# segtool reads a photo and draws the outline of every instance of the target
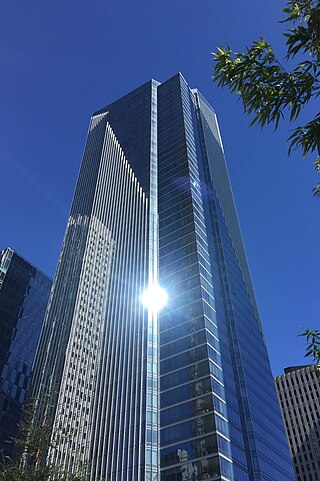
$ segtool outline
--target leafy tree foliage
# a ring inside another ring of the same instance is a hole
[[[307,328],[298,336],[302,336],[306,338],[307,345],[305,357],[311,357],[313,361],[317,366],[319,370],[320,366],[320,330],[313,330],[313,331]]]
[[[286,60],[301,60],[292,71],[287,71],[278,61],[270,44],[262,37],[243,52],[234,52],[228,47],[220,47],[217,52],[213,53],[215,61],[213,79],[220,86],[227,87],[241,97],[245,112],[254,116],[250,125],[257,123],[262,127],[266,124],[274,124],[276,130],[280,121],[287,113],[291,123],[296,121],[303,107],[311,101],[317,101],[320,94],[320,0],[290,0],[283,10],[286,16],[282,23],[290,23],[292,27],[285,32],[287,51]],[[320,173],[320,112],[305,125],[296,126],[290,138],[289,153],[293,148],[300,147],[304,158],[307,153],[317,152],[317,157],[314,163],[316,170]],[[320,198],[320,183],[313,188],[314,195]]]
[[[50,417],[45,414],[52,408],[52,400],[53,396],[50,393],[45,396],[44,403],[44,417],[37,423],[37,400],[26,409],[22,420],[19,426],[19,434],[17,438],[13,440],[16,451],[15,455],[13,459],[8,458],[0,459],[0,481],[86,481],[87,478],[88,466],[84,466],[75,473],[71,473],[64,468],[64,466],[51,463],[48,454],[50,448],[57,448],[62,442],[70,437],[72,433],[64,431],[55,432],[52,428],[52,422]]]
[[[241,98],[243,103],[245,112],[254,116],[250,125],[257,123],[262,127],[267,124],[272,124],[277,128],[280,120],[287,114],[291,123],[296,122],[304,106],[313,100],[316,104],[320,94],[320,0],[289,0],[283,11],[286,15],[281,23],[291,24],[285,33],[287,51],[286,60],[299,61],[292,71],[287,71],[277,59],[271,45],[262,37],[243,52],[234,52],[228,47],[220,47],[217,52],[213,53],[215,61],[213,79],[220,87],[227,87]],[[320,173],[320,112],[305,125],[297,125],[289,138],[289,154],[293,148],[300,147],[304,158],[307,153],[317,152],[317,157],[314,162],[316,170]],[[312,357],[313,361],[320,367],[320,331],[307,329],[300,335],[306,337],[307,344],[306,357]],[[313,188],[313,192],[316,197],[320,197],[320,183]]]

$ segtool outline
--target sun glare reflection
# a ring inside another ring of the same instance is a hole
[[[167,304],[168,296],[166,290],[157,285],[150,285],[144,292],[141,299],[144,306],[153,312],[158,311],[162,308]]]

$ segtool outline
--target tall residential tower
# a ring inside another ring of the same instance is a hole
[[[45,386],[58,386],[57,407],[53,413],[55,430],[70,428],[71,437],[49,455],[53,461],[61,463],[73,470],[83,462],[90,461],[90,480],[127,481],[157,481],[161,472],[161,481],[217,480],[248,481],[293,481],[292,468],[255,299],[226,168],[221,140],[215,113],[197,90],[191,90],[180,73],[162,84],[153,80],[95,113],[91,119],[86,145],[57,270],[35,369],[33,388],[37,394]],[[154,308],[160,293],[159,286],[166,290],[169,300],[161,312]],[[142,296],[149,297],[150,304],[141,303]]]

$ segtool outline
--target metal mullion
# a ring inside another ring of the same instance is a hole
[[[69,364],[70,366],[71,352],[74,350],[73,343],[76,339],[75,331],[76,327],[73,321],[70,325],[74,328],[70,332],[69,337],[68,344],[71,344],[70,350],[70,354],[65,361],[62,376],[62,388],[60,391],[59,399],[63,398],[66,391],[66,387],[68,383],[68,372],[70,372]],[[74,321],[75,317],[78,313],[77,305],[79,301],[79,292],[81,292],[81,276],[80,279],[77,290],[72,319]],[[75,224],[74,231],[72,237],[67,244],[67,251],[69,250],[68,248],[72,248],[75,241],[74,237],[76,237],[77,231]],[[63,412],[60,408],[58,403],[58,412],[56,415],[59,419],[61,415],[64,420],[67,413]],[[74,407],[76,391],[74,388],[74,396],[71,395],[70,406],[68,411],[68,415],[71,410],[71,405],[73,405]],[[86,238],[87,240],[90,228],[89,224],[87,232]],[[85,249],[84,254],[85,255],[87,249]],[[82,269],[83,267],[83,258],[82,260]],[[69,457],[69,465],[70,463],[70,455]],[[66,456],[65,454],[64,459],[65,461]],[[89,147],[92,147],[91,143]],[[77,354],[80,355],[80,352]],[[68,353],[68,347],[67,350]]]
[[[105,276],[108,274],[110,279],[110,262],[112,258],[110,255],[110,248],[112,244],[110,246],[110,231],[107,227],[107,223],[106,221],[108,217],[107,210],[108,205],[109,201],[108,189],[110,181],[112,177],[110,174],[110,162],[107,161],[110,147],[110,140],[108,144],[107,137],[105,134],[105,139],[103,151],[102,156],[102,160],[104,167],[104,173],[103,177],[100,182],[102,189],[100,195],[100,215],[104,222],[103,224],[108,234],[108,241],[105,235],[105,243],[108,247],[104,246],[104,251],[109,248],[109,254],[107,260],[107,270]],[[100,343],[99,353],[97,353],[97,358],[99,354],[99,359],[101,359],[102,350],[103,332],[99,333],[100,338],[99,345]],[[93,427],[91,434],[91,438],[95,438],[95,427]],[[105,285],[106,293],[109,287],[109,279],[106,279],[108,285]],[[103,318],[101,319],[99,327],[101,331],[102,329]],[[95,406],[91,406],[91,413],[93,410]],[[105,307],[104,318],[107,314]],[[95,385],[98,385],[97,380],[95,378]],[[102,309],[101,316],[103,316],[103,307]],[[97,372],[97,378],[100,372]],[[96,365],[98,360],[96,358]],[[106,304],[106,298],[105,301]]]
[[[104,120],[105,115],[97,119],[96,117],[92,117],[91,120],[87,138],[88,154],[89,159],[93,157],[93,146],[99,145],[99,136],[95,129]],[[76,213],[80,211],[83,204],[84,199],[86,200],[88,194],[86,188],[87,182],[83,182],[82,185],[78,183],[79,187],[79,191],[76,191],[73,200],[71,209],[70,214]],[[78,181],[84,177],[88,180],[85,175],[85,169],[80,169]],[[86,157],[87,151],[85,147],[82,163]],[[89,177],[89,186],[91,181],[93,177]],[[93,173],[89,170],[89,175]],[[92,141],[88,144],[89,139]],[[87,167],[87,165],[84,166]]]
[[[130,253],[130,277],[128,297],[133,301],[130,305],[130,311],[128,319],[129,327],[129,332],[126,333],[126,337],[128,341],[129,349],[131,356],[131,363],[133,364],[132,356],[135,350],[134,345],[135,340],[132,336],[132,325],[135,324],[139,310],[139,301],[140,303],[137,281],[139,270],[137,262],[138,259],[137,248],[140,242],[140,219],[141,219],[139,202],[140,194],[140,187],[136,177],[134,177],[134,181],[132,185],[132,193],[133,193],[131,206],[132,216],[131,239],[130,245],[128,249]],[[124,428],[123,445],[122,443],[124,453],[125,451],[125,444],[126,434]],[[126,398],[125,409],[125,416],[124,427],[126,426],[127,400]]]
[[[132,393],[135,398],[134,425],[133,444],[134,448],[138,446],[138,461],[137,465],[138,471],[138,481],[140,478],[140,464],[141,454],[140,443],[142,430],[141,421],[140,423],[143,403],[143,373],[144,367],[143,362],[144,334],[146,321],[145,310],[141,308],[141,326],[138,318],[137,335],[137,348],[136,353],[139,360],[139,348],[141,345],[140,354],[141,358],[140,359],[141,367],[140,375],[139,379],[136,371],[136,381],[135,392]],[[144,204],[144,208],[142,212],[144,215],[144,222],[142,223],[143,231],[143,241],[141,244],[141,256],[143,267],[141,274],[141,282],[144,288],[146,287],[148,278],[147,265],[148,267],[147,256],[147,243],[148,221],[148,198],[143,194]],[[136,467],[135,454],[135,449],[133,449],[132,469],[133,473],[133,479],[134,479]],[[137,403],[138,395],[139,390],[139,394],[140,404]],[[138,424],[138,440],[137,437],[137,432],[136,427]]]
[[[115,212],[117,200],[121,203],[121,197],[119,198],[122,194],[121,189],[117,189],[119,175],[122,183],[123,181],[123,175],[121,178],[121,166],[119,160],[119,156],[109,127],[108,127],[110,147],[112,155],[113,167],[115,169],[116,175],[110,179],[112,187],[110,191],[112,205],[110,207],[110,223],[114,225],[117,230],[119,227],[119,218],[115,223]],[[105,386],[103,399],[106,399],[106,413],[101,424],[100,434],[103,438],[102,443],[102,459],[101,470],[107,469],[108,465],[104,461],[104,457],[105,449],[108,449],[108,442],[106,439],[106,425],[110,411],[112,411],[112,402],[110,398],[110,393],[112,392],[114,384],[114,373],[113,371],[112,382],[111,382],[110,378],[108,383],[104,382]],[[115,291],[115,287],[113,283],[110,294],[111,301],[108,315],[109,326],[112,323],[113,330],[109,334],[109,347],[107,351],[110,359],[107,361],[112,368],[115,364],[115,344],[114,339],[116,335],[116,325],[112,321],[114,317]],[[117,244],[116,255],[113,267],[113,273],[117,272],[119,257],[119,246],[117,232],[113,232]],[[111,428],[109,425],[108,437],[108,441],[110,436]],[[110,372],[113,369],[109,369]]]
[[[76,347],[75,349],[72,344],[75,343],[78,345],[78,340],[77,342],[79,323],[78,322],[77,315],[79,315],[79,311],[76,307],[73,314],[73,323],[72,321],[73,330],[70,334],[69,342],[70,346],[69,351],[70,355],[66,361],[65,365],[69,364],[70,366],[71,352],[77,355],[76,367],[77,381],[80,376],[81,358],[82,360],[81,352],[81,348]],[[78,303],[79,301],[79,296],[81,302],[81,295],[85,296],[85,282],[88,282],[88,274],[86,274],[87,270],[90,265],[90,256],[88,256],[89,244],[87,244],[87,248],[85,249],[82,268],[82,273],[79,284],[78,293]],[[79,385],[78,382],[71,392],[68,414],[72,413],[74,417],[75,405],[77,401],[77,396],[76,392]],[[88,231],[87,240],[91,241],[92,235],[92,221],[91,219]],[[73,453],[73,447],[70,447],[69,459],[68,468],[73,467],[73,462],[71,462],[71,457]],[[82,313],[84,317],[88,318],[89,310],[89,303],[87,298],[86,309]],[[71,441],[75,442],[75,440],[72,436],[71,439],[68,439],[67,444]],[[73,425],[73,417],[71,423]]]
[[[131,379],[133,379],[134,371],[136,368],[136,359],[138,352],[138,347],[136,344],[136,325],[140,320],[141,306],[140,302],[141,286],[141,275],[142,271],[141,266],[141,253],[139,256],[139,252],[141,244],[141,229],[144,225],[143,212],[144,204],[141,202],[142,196],[141,194],[142,190],[139,186],[139,194],[136,200],[137,204],[136,208],[137,212],[137,235],[135,241],[136,268],[135,283],[135,290],[133,284],[132,287],[134,293],[135,291],[135,304],[136,308],[134,317],[130,332],[131,345],[132,349],[131,370],[132,370]],[[131,428],[134,418],[135,420],[136,405],[135,408],[135,412],[132,414],[132,398],[134,394],[134,385],[132,380],[131,383],[130,398],[126,405],[129,406],[128,411],[129,411],[127,451],[128,451],[128,463],[130,468],[130,456],[131,446],[134,447],[134,443],[135,436],[131,434]],[[132,468],[134,463],[132,458]],[[134,449],[131,450],[134,454]]]
[[[106,310],[104,322],[104,328],[101,334],[101,340],[100,344],[101,346],[100,359],[102,359],[102,364],[99,365],[97,375],[96,384],[98,387],[98,391],[95,395],[94,400],[94,404],[92,407],[92,412],[95,412],[97,409],[96,415],[99,419],[101,411],[103,407],[99,401],[105,384],[101,381],[103,374],[105,370],[105,366],[103,362],[103,355],[105,351],[105,347],[104,342],[106,333],[107,325],[107,310]],[[107,133],[109,129],[106,127],[105,143],[106,145],[104,152],[104,161],[107,165],[108,169],[108,176],[107,178],[110,184],[112,177],[112,173],[114,169],[114,164],[111,159],[113,159],[110,144],[110,137]],[[96,443],[97,435],[99,438],[99,428],[96,427],[96,424],[94,420],[93,433],[92,431],[93,443],[93,452],[98,449],[98,453],[100,447],[96,448]],[[108,196],[105,203],[108,204],[109,197],[112,193],[111,188],[106,192],[108,192]],[[107,219],[106,220],[105,225],[108,226]],[[110,265],[109,272],[110,277],[110,271],[111,267]],[[97,464],[95,469],[98,469]],[[108,183],[106,187],[108,187]],[[112,251],[111,254],[112,257]]]
[[[92,208],[91,219],[91,226],[93,227],[92,231],[98,236],[101,231],[101,212],[102,200],[104,197],[104,189],[103,189],[106,167],[105,162],[103,162],[105,149],[106,134],[104,137],[101,156],[100,161],[99,169],[97,178],[98,180],[96,186]],[[96,264],[98,256],[100,242],[97,237],[97,241],[95,244],[95,249],[94,256],[96,262],[93,264]],[[89,292],[91,299],[94,289],[92,280],[93,278],[97,281],[97,275],[91,277]],[[99,322],[97,318],[94,326],[91,327],[91,337],[93,328],[96,336],[97,333],[97,325]],[[80,409],[78,408],[81,414],[84,401],[84,395],[81,401],[80,397],[78,404],[80,405]],[[86,385],[88,375],[91,375],[91,369],[89,374],[87,369],[86,374],[83,380],[86,387]],[[77,435],[76,442],[80,441],[79,440],[79,430],[77,430]],[[92,355],[92,344],[91,342],[90,351],[90,358]],[[80,353],[83,357],[83,348]],[[90,388],[90,377],[89,379],[89,390]],[[86,389],[85,393],[89,395]],[[90,252],[91,256],[92,259],[92,252]],[[101,273],[98,279],[100,280]],[[82,328],[84,331],[84,324]],[[82,416],[79,417],[82,419]]]
[[[153,440],[153,431],[158,432],[158,420],[155,427],[153,420],[153,412],[159,413],[159,389],[154,390],[153,382],[156,378],[157,386],[159,381],[158,370],[159,343],[158,330],[158,312],[152,311],[148,307],[147,334],[147,342],[146,363],[147,361],[146,383],[151,378],[151,403],[149,407],[147,402],[148,396],[148,384],[146,387],[146,406],[151,408],[151,426],[150,459],[150,473],[153,478],[155,468],[158,474],[159,453],[158,450],[158,433],[156,444]],[[158,281],[158,191],[158,178],[157,151],[151,147],[150,151],[150,197],[148,227],[148,285],[157,285]],[[157,147],[157,110],[151,108],[151,146],[153,142]],[[152,356],[150,357],[151,371],[148,373],[148,349],[150,345]],[[153,460],[153,452],[156,450],[158,459],[155,466]],[[156,360],[154,359],[155,341],[155,334],[157,341],[156,348],[157,356]],[[156,97],[156,90],[152,89],[151,95]],[[147,434],[147,422],[146,424],[145,435]],[[145,462],[145,478],[147,472]],[[156,396],[156,405],[154,405],[154,399]],[[147,452],[146,443],[145,444],[145,452]]]
[[[141,256],[139,252],[141,244],[141,230],[144,226],[143,211],[144,206],[142,201],[143,197],[141,188],[138,183],[136,194],[135,192],[135,207],[134,211],[136,215],[136,220],[134,238],[134,243],[135,247],[134,252],[134,281],[132,285],[132,292],[135,300],[134,303],[135,306],[133,320],[130,326],[130,338],[132,350],[132,357],[131,361],[132,367],[132,375],[136,366],[136,358],[139,353],[136,343],[136,326],[140,321],[142,307],[140,299],[141,291],[141,275],[142,271],[141,266]],[[131,434],[132,417],[136,417],[132,413],[132,405],[133,383],[131,383],[129,410],[129,418],[128,451],[128,459],[130,450],[131,442],[130,438]],[[132,329],[134,333],[132,336]],[[136,404],[135,406],[135,412],[136,410]]]
[[[140,237],[141,239],[139,247],[140,254],[139,257],[140,272],[139,277],[139,295],[146,287],[147,266],[146,247],[147,222],[147,215],[148,211],[147,204],[147,200],[143,191],[140,198],[141,208],[141,225],[142,231]],[[135,328],[137,328],[136,357],[139,356],[139,343],[141,342],[140,357],[141,357],[141,371],[143,374],[143,340],[145,324],[145,311],[141,304],[139,306],[139,315],[135,323]],[[138,407],[137,402],[135,402],[135,414],[134,412],[135,421],[134,425],[136,426]],[[140,447],[141,427],[141,421],[140,423],[138,444]],[[138,376],[136,376],[136,386],[135,395],[137,400],[137,390]],[[134,432],[134,441],[136,441],[136,429]],[[142,384],[140,391],[142,394],[143,390],[143,386]],[[140,408],[142,396],[140,396]],[[133,470],[134,468],[134,456],[133,458]],[[140,340],[140,332],[141,334],[141,341]]]
[[[104,143],[101,156],[101,169],[102,171],[99,177],[99,196],[98,201],[96,207],[98,220],[100,216],[100,224],[104,219],[104,215],[105,207],[103,210],[103,204],[106,205],[107,195],[104,195],[107,187],[107,182],[104,180],[107,179],[108,169],[108,164],[106,161],[106,139],[107,135],[105,132]],[[104,244],[106,244],[104,247],[104,252],[108,248],[109,238],[105,232],[106,228],[105,224],[103,224],[105,228],[104,231]],[[101,329],[102,320],[97,319],[97,324],[95,327],[95,337],[97,337],[97,325],[99,330],[100,331]],[[101,279],[101,272],[99,276],[100,285],[103,280],[103,275]],[[100,315],[103,316],[103,308],[102,306]],[[107,272],[108,268],[106,264],[104,272]],[[96,359],[101,353],[96,352]],[[106,259],[107,265],[109,262],[109,256]],[[100,298],[98,298],[99,306],[101,305]],[[100,242],[99,240],[96,247],[99,247]],[[91,428],[91,437],[94,435]],[[103,332],[98,332],[100,337]],[[92,383],[96,384],[96,380],[93,380]],[[101,253],[100,256],[102,256],[102,248],[100,248]],[[101,224],[100,226],[99,232],[101,232]],[[90,385],[90,378],[89,380],[89,387]],[[101,291],[101,287],[99,290]],[[91,405],[91,409],[93,408]],[[97,358],[96,363],[97,365]],[[97,291],[98,294],[98,288]]]
[[[57,341],[59,345],[62,335],[62,332],[59,332],[59,336],[54,336],[54,331],[53,327],[55,322],[52,322],[50,327],[51,333],[50,337],[52,336],[50,343],[50,347],[52,344],[56,347]],[[46,373],[46,366],[52,364],[53,360],[53,353],[51,350],[51,357],[50,354],[50,349],[48,348],[46,352],[46,359],[44,368],[42,372],[42,379],[44,382],[43,377]],[[54,320],[57,316],[57,313],[60,313],[60,306],[57,302],[53,302],[51,310],[54,312],[51,313],[50,319]],[[61,291],[63,290],[63,284],[58,282],[54,285],[58,285],[57,289],[54,292],[54,296],[56,300],[56,297],[63,298]],[[60,278],[62,277],[62,273],[66,266],[61,265],[60,273]],[[67,250],[70,248],[71,240],[67,243]],[[54,363],[52,367],[54,368]],[[49,314],[48,317],[49,319]]]
[[[140,383],[137,387],[140,392],[140,403],[138,415],[138,420],[140,421],[142,417],[143,399],[143,392],[144,370],[144,357],[145,335],[145,330],[148,329],[148,315],[146,315],[144,308],[142,312],[143,320],[143,324],[141,328],[141,354],[141,362]],[[146,261],[144,272],[144,282],[143,282],[145,289],[148,285],[149,279],[149,208],[149,204],[147,196],[146,199],[146,206],[145,227],[144,232],[145,234],[144,251],[143,257]],[[138,473],[138,481],[140,481],[141,449],[139,450],[138,459],[138,467],[137,465]],[[139,422],[139,434],[138,445],[140,448],[140,443],[142,435],[142,424],[143,423]],[[136,416],[137,414],[137,408],[136,410]],[[135,420],[135,426],[137,423]],[[137,398],[137,391],[136,396]]]
[[[109,124],[106,128],[107,131],[109,156],[110,169],[109,176],[110,180],[109,199],[109,210],[106,225],[114,223],[114,205],[117,199],[117,192],[115,179],[117,180],[119,176],[119,166],[116,157],[116,153],[112,141]],[[112,361],[113,336],[110,334],[114,331],[110,330],[108,339],[104,338],[104,346],[103,348],[102,359],[106,359],[107,363],[104,362],[100,375],[101,387],[97,400],[99,413],[104,407],[101,402],[101,399],[105,399],[109,400],[110,381],[107,383],[103,374]],[[100,458],[103,458],[105,440],[104,438],[103,431],[110,405],[108,401],[106,406],[106,412],[102,414],[102,417],[100,425],[95,435],[95,445],[98,441],[97,451],[98,449],[98,463]],[[113,299],[111,297],[114,292],[112,284],[110,287],[110,301],[106,315],[106,328],[104,334],[106,337],[106,329],[111,329],[111,311],[113,308]],[[112,269],[114,273],[116,271],[117,259],[115,251]],[[100,465],[96,467],[97,471],[103,469],[103,461]],[[103,356],[107,352],[110,356],[110,360],[108,355]],[[116,238],[113,231],[113,237]],[[101,435],[103,439],[101,440]]]
[[[111,142],[113,142],[113,148],[116,154],[115,162],[119,172],[121,183],[117,182],[115,185],[117,186],[117,194],[121,196],[120,201],[121,212],[123,215],[123,203],[121,201],[124,193],[123,184],[127,183],[126,176],[126,172],[123,168],[123,162],[121,158],[119,160],[119,153],[113,132],[111,130]],[[121,266],[121,240],[119,243],[119,232],[121,223],[125,220],[122,214],[119,221],[119,212],[117,212],[117,222],[115,223],[116,229],[115,236],[118,248],[117,257],[115,260],[114,269],[114,273],[119,274],[119,263]],[[117,298],[114,291],[115,286],[113,285],[112,292],[113,296],[111,308],[109,312],[109,322],[114,318],[114,314],[117,310],[118,305]],[[113,410],[114,388],[109,382],[107,398],[108,402],[108,410]],[[108,440],[105,439],[105,434],[104,437],[102,451],[105,455],[105,449],[109,454],[111,434],[111,427],[109,426]],[[112,349],[107,351],[109,352],[111,358],[110,362],[113,366],[116,361],[117,346],[116,346],[113,338]],[[103,462],[102,465],[102,472],[105,467],[108,471],[110,457],[107,456],[107,463]],[[115,217],[115,210],[114,207],[112,210],[113,222]],[[107,419],[107,415],[104,422],[104,432]],[[115,328],[115,335],[117,340],[117,331]],[[113,179],[113,183],[115,183],[115,179]],[[106,458],[104,454],[102,458]]]
[[[66,413],[61,408],[63,401],[63,397],[66,392],[66,387],[68,378],[67,373],[71,355],[72,349],[68,349],[68,345],[70,344],[73,334],[74,328],[71,327],[67,348],[67,357],[65,361],[63,370],[62,379],[62,387],[60,388],[60,392],[58,404],[58,412],[56,413],[56,417],[60,418],[61,415],[61,422],[66,417]],[[61,451],[65,451],[63,448],[65,444],[65,440],[62,447],[60,445],[57,454],[58,457],[61,456]],[[78,285],[76,298],[75,303],[75,309],[77,304],[77,298],[79,294],[79,289],[81,285],[81,280]],[[72,246],[74,239],[69,243],[68,248],[72,248]],[[71,318],[74,319],[74,314]],[[64,464],[67,462],[64,460]],[[60,399],[62,401],[59,403]],[[68,413],[71,410],[69,409]],[[63,457],[66,458],[66,456]]]
[[[101,198],[100,187],[103,167],[101,159],[102,155],[101,153],[97,178],[98,180],[96,184],[92,205],[91,216],[88,235],[89,239],[94,246],[94,252],[91,248],[89,242],[85,251],[86,260],[89,265],[91,260],[93,270],[96,263],[93,261],[97,259],[98,245],[98,240],[94,241],[94,239],[97,234],[96,220],[94,214],[94,212]],[[86,282],[87,286],[82,285],[83,294],[87,289],[87,312],[83,317],[91,322],[90,301],[93,291],[93,285],[92,280],[94,276],[87,276]],[[73,391],[72,401],[73,411],[83,411],[80,407],[83,403],[79,395],[79,399],[76,394],[77,389],[76,387]],[[81,365],[84,358],[83,355],[84,347],[80,342],[80,349],[78,349],[78,379],[84,382],[83,373],[80,374]],[[83,321],[79,319],[77,324],[78,330],[82,324],[82,332],[84,327]],[[74,441],[77,445],[79,441],[79,429],[76,429],[77,434]],[[77,410],[75,408],[75,403],[79,404]],[[78,333],[75,333],[75,338],[78,338]],[[103,140],[102,153],[105,142]],[[79,419],[83,419],[81,415]],[[74,323],[76,320],[74,317]],[[83,390],[81,394],[84,394]],[[81,386],[79,390],[83,387]]]
[[[81,212],[81,208],[83,204],[86,199],[88,194],[85,188],[85,182],[80,182],[80,178],[82,181],[88,169],[88,162],[84,161],[93,157],[93,145],[97,144],[98,141],[96,132],[93,128],[97,127],[100,122],[96,122],[94,126],[91,128],[94,119],[92,117],[87,138],[87,143],[83,154],[82,165],[84,165],[80,169],[77,186],[79,186],[79,189],[76,188],[70,212],[70,216]],[[89,177],[89,186],[92,178]],[[90,171],[88,175],[92,174]]]
[[[131,220],[129,246],[127,246],[127,253],[126,257],[129,258],[127,264],[128,287],[127,288],[127,299],[135,300],[134,289],[134,283],[136,275],[135,268],[136,233],[137,225],[137,190],[138,188],[136,176],[133,176],[133,181],[131,185],[131,197],[130,214]],[[134,321],[136,313],[132,303],[128,302],[126,309],[127,313],[124,337],[125,342],[123,346],[123,353],[127,353],[127,359],[132,362],[131,356],[133,351],[132,346],[132,324]],[[125,448],[127,413],[127,397],[129,381],[128,375],[126,383],[124,374],[125,366],[123,364],[122,375],[123,379],[122,386],[120,411],[122,411],[123,417],[123,429],[122,444],[120,448],[120,441],[118,447],[118,451],[121,449],[124,454],[129,458]],[[124,457],[122,457],[122,464],[120,472],[120,478],[122,481],[123,475],[123,471]],[[118,431],[121,432],[121,424]]]
[[[103,407],[99,401],[104,388],[104,383],[100,381],[102,380],[105,369],[105,365],[103,361],[103,356],[105,352],[105,341],[106,331],[108,327],[107,325],[107,320],[108,310],[106,305],[104,318],[101,322],[101,327],[103,327],[100,334],[100,352],[99,354],[102,361],[98,364],[97,358],[96,362],[98,365],[96,376],[96,381],[97,391],[94,397],[93,405],[91,405],[91,417],[93,421],[93,427],[91,436],[93,443],[91,450],[94,452],[98,450],[98,457],[99,459],[99,446],[96,448],[96,441],[99,436],[99,426],[97,429],[96,421],[92,417],[94,412],[96,414],[96,418],[100,418],[101,411]],[[107,188],[112,178],[111,172],[113,172],[114,164],[113,166],[111,151],[109,134],[107,135],[108,130],[106,126],[105,147],[103,154],[103,161],[106,165],[107,170],[106,175],[107,180],[106,185],[107,198],[105,200],[105,204],[107,207],[111,191]],[[113,251],[113,244],[110,240],[110,234],[106,249],[109,248],[109,256],[108,279],[106,279],[109,285],[104,287],[109,290],[110,286],[110,274],[112,259],[112,251],[110,252],[110,248],[111,246]],[[107,222],[108,216],[105,220],[105,226],[109,233],[110,233]],[[97,459],[95,459],[95,470],[99,469],[97,463]]]
[[[130,465],[129,461],[130,443],[130,427],[127,433],[126,427],[128,422],[130,424],[131,414],[130,409],[130,405],[129,394],[133,389],[129,390],[130,384],[129,380],[131,376],[127,376],[127,379],[125,385],[125,397],[123,391],[122,392],[121,399],[125,398],[123,427],[122,450],[127,458],[127,469]],[[132,325],[133,323],[130,314],[125,335],[128,347],[127,352],[127,357],[132,368],[133,366],[133,361],[132,357],[134,354],[134,350],[132,344],[132,340],[135,340],[132,337]],[[129,297],[133,298],[133,291],[134,277],[131,276],[129,285],[130,289]],[[120,479],[123,481],[123,458],[122,460],[122,467],[120,475]],[[131,244],[130,249],[135,248],[134,241],[132,243],[133,235],[131,237]],[[128,437],[127,450],[125,449],[126,436]],[[134,215],[136,210],[132,207]],[[133,319],[135,315],[135,311],[133,312]],[[129,304],[129,311],[131,310]],[[132,381],[132,375],[131,377],[131,383]]]
[[[130,288],[130,278],[126,279],[130,270],[132,255],[132,240],[133,218],[134,214],[132,205],[134,193],[134,185],[136,180],[131,168],[130,167],[129,176],[129,186],[126,198],[126,210],[124,218],[126,219],[125,228],[123,234],[124,240],[123,245],[122,264],[122,275],[125,279],[123,295],[124,299],[128,299],[128,296]],[[117,398],[119,398],[119,391],[121,392],[120,401],[116,404],[115,415],[116,420],[118,410],[120,414],[120,422],[118,426],[120,435],[121,429],[121,421],[122,413],[124,370],[125,367],[123,362],[124,352],[124,348],[128,341],[128,339],[125,335],[129,321],[128,304],[124,301],[121,306],[121,310],[123,318],[119,325],[121,324],[121,329],[119,329],[120,338],[119,343],[119,354],[118,361],[119,369],[121,366],[121,373],[119,371],[117,388],[118,394]],[[119,464],[119,459],[120,439],[118,435],[118,442],[115,448],[117,449],[116,462],[116,472],[115,479],[118,480]]]
[[[124,286],[120,279],[122,278],[126,269],[125,262],[127,239],[128,232],[126,232],[128,215],[128,206],[130,198],[130,190],[132,182],[132,176],[133,172],[123,155],[122,160],[122,166],[125,172],[126,180],[126,189],[120,193],[124,196],[121,223],[121,239],[119,256],[118,283],[120,282],[121,295],[116,298],[116,308],[115,312],[119,315],[123,314],[124,307],[122,299],[125,294]],[[121,342],[124,322],[119,322],[118,326],[116,342],[116,359],[120,368],[122,355]],[[121,378],[118,374],[117,382],[112,392],[112,403],[115,420],[116,419],[118,408],[119,387],[121,383]],[[115,444],[115,430],[113,433],[113,442],[108,445],[108,453],[112,444],[113,450],[117,450],[117,446]],[[113,472],[114,463],[117,467],[117,458],[115,462],[115,457],[113,454],[111,465],[111,472]],[[117,480],[117,471],[115,476]],[[119,444],[119,436],[117,442]],[[123,194],[127,193],[127,195]]]

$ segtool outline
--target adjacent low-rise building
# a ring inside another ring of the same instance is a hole
[[[320,480],[320,378],[319,373],[314,365],[308,365],[285,368],[284,374],[275,378],[275,382],[291,452],[297,481],[316,481]]]

